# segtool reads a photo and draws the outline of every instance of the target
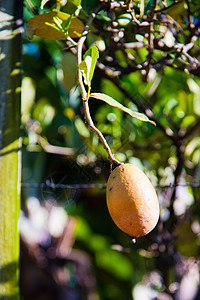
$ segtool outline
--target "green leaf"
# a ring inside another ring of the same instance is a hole
[[[83,23],[78,19],[75,17],[73,17],[69,14],[58,11],[53,11],[53,12],[41,14],[42,15],[37,15],[30,19],[29,20],[25,28],[25,35],[30,39],[32,39],[34,35],[38,36],[42,38],[50,39],[65,40],[67,39],[67,33],[71,38],[73,38],[80,37],[84,27]],[[63,28],[66,29],[66,25],[68,29],[68,31],[66,34],[66,31],[61,29]],[[71,18],[71,23],[70,21]]]
[[[45,22],[45,26],[46,25],[55,29],[55,30],[59,30],[60,32],[60,30],[57,25],[53,23]],[[30,38],[29,35],[28,37]]]
[[[86,60],[88,61],[84,60],[79,64],[79,69],[81,72],[83,76],[85,84],[89,86],[90,86],[89,75],[89,67],[91,67],[87,65],[89,64],[90,66],[89,60],[90,59]]]
[[[82,7],[81,4],[82,1],[80,0],[68,0],[64,7],[63,6],[64,11],[69,12],[67,13],[78,15]]]
[[[76,38],[81,36],[84,28],[84,24],[76,17],[72,17],[72,18],[68,31],[69,36],[72,38]]]
[[[63,27],[64,32],[67,33],[68,33],[69,27],[71,23],[72,17],[71,15],[66,21]]]
[[[76,56],[70,52],[68,51],[66,52],[63,53],[62,63],[61,61],[62,66],[61,67],[63,71],[63,85],[67,92],[69,93],[72,88],[76,86],[77,75],[77,71]],[[70,73],[69,71],[70,69]]]
[[[75,121],[75,127],[80,135],[85,138],[89,138],[90,137],[90,133],[84,122],[79,118],[78,117]]]
[[[127,13],[125,14],[123,14],[118,17],[118,20],[117,20],[120,26],[126,26],[131,22],[132,18],[131,14]]]
[[[190,257],[192,256],[196,257],[196,256],[198,252],[198,237],[193,231],[190,224],[187,222],[182,223],[184,224],[179,225],[177,229],[176,230],[177,237],[175,245],[178,252],[186,257]]]
[[[100,20],[103,20],[107,22],[111,22],[113,20],[111,18],[107,16],[107,12],[106,12],[103,10],[102,10],[99,12],[98,13],[96,18]]]
[[[115,100],[111,97],[105,94],[101,93],[93,93],[89,96],[100,100],[101,100],[114,107],[116,107],[132,116],[133,117],[142,121],[149,122],[156,126],[155,122],[149,120],[147,116],[141,113],[135,112],[132,110],[128,108],[127,108]]]
[[[72,2],[70,3],[72,3],[77,7],[81,5],[82,0],[68,0],[68,3]]]
[[[91,81],[93,77],[95,67],[96,63],[97,60],[99,56],[99,52],[97,47],[95,46],[91,47],[93,48],[88,49],[84,55],[84,58],[87,59],[87,57],[91,57],[91,61],[90,59],[87,60],[91,63],[89,71],[89,80]]]
[[[84,60],[79,64],[79,68],[84,78],[84,81],[86,85],[90,86],[91,81],[93,77],[95,67],[96,63],[97,60],[99,56],[99,52],[96,46],[91,47],[93,48],[88,49],[84,55]]]
[[[133,270],[127,257],[123,255],[123,254],[112,249],[104,249],[96,252],[96,262],[98,267],[103,269],[112,274],[116,277],[121,279],[122,280],[128,280],[132,277],[133,271]],[[120,260],[120,264],[118,263]]]

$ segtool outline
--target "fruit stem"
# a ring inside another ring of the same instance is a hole
[[[85,111],[85,115],[89,126],[89,129],[95,133],[96,133],[103,145],[105,150],[106,150],[111,163],[114,163],[118,165],[119,165],[123,164],[116,159],[115,160],[114,154],[112,154],[111,150],[101,131],[96,128],[91,117],[89,107],[88,101],[89,99],[89,92],[87,93],[84,85],[83,80],[82,74],[79,68],[78,69],[78,80],[81,91],[82,96],[83,106]],[[93,20],[96,16],[96,15],[101,8],[99,6],[92,14],[88,21],[78,42],[77,53],[77,62],[78,66],[79,66],[82,61],[82,49],[88,33]]]

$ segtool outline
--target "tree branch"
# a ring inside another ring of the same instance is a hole
[[[184,139],[188,137],[196,130],[200,127],[200,117],[196,122],[189,127],[183,136],[182,139]]]

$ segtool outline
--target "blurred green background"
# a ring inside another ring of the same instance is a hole
[[[131,238],[117,228],[109,215],[106,205],[104,185],[109,175],[110,166],[106,151],[96,135],[90,132],[85,121],[77,81],[76,58],[69,50],[65,50],[62,42],[42,39],[36,37],[31,41],[24,37],[23,42],[22,122],[23,145],[22,194],[22,205],[20,221],[21,243],[21,277],[20,282],[22,299],[90,299],[126,300],[177,299],[182,300],[199,299],[199,257],[200,207],[199,202],[200,162],[200,78],[185,68],[190,63],[172,48],[177,43],[186,44],[190,34],[187,19],[189,8],[194,25],[198,30],[200,5],[197,1],[180,1],[169,14],[176,24],[170,25],[177,30],[176,34],[160,23],[154,26],[154,34],[172,50],[164,51],[154,48],[151,60],[152,67],[146,77],[135,68],[149,60],[146,46],[128,49],[119,46],[115,31],[110,30],[110,37],[106,35],[112,23],[112,14],[104,10],[89,34],[86,43],[87,47],[96,43],[100,52],[99,62],[122,72],[116,76],[106,74],[97,66],[92,84],[92,91],[105,93],[133,110],[139,111],[140,104],[147,111],[152,111],[158,122],[157,126],[137,120],[117,109],[94,99],[89,100],[92,117],[96,126],[104,135],[117,159],[122,162],[134,164],[144,171],[156,188],[160,205],[160,219],[156,228],[148,235],[137,240],[136,244],[131,244]],[[118,31],[124,32],[122,43],[145,41],[145,31],[137,32],[123,15],[123,7],[114,11]],[[81,3],[88,15],[100,1],[90,1]],[[25,1],[24,16],[25,24],[33,15],[27,1]],[[135,1],[135,13],[143,4],[148,14],[148,6],[154,1]],[[197,38],[190,54],[199,59],[199,36]],[[53,188],[53,184],[64,185],[72,185],[68,187]],[[40,1],[32,1],[35,7],[40,10]],[[46,6],[46,12],[54,3],[49,1]],[[93,188],[88,185],[97,183],[103,186]],[[74,184],[87,185],[80,188],[73,188]],[[173,1],[165,1],[169,6]]]

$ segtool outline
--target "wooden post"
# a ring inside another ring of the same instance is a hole
[[[15,300],[19,299],[19,288],[18,284],[19,270],[19,240],[18,223],[20,204],[21,159],[20,130],[20,100],[21,78],[21,41],[20,26],[22,26],[22,1],[14,0],[1,0],[0,3],[0,299],[11,299]]]

